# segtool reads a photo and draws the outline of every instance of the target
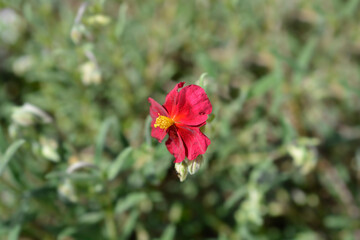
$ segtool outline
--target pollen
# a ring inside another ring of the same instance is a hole
[[[161,115],[158,113],[159,116],[156,119],[156,121],[154,125],[155,128],[159,127],[160,128],[165,130],[174,124],[174,120],[165,116]]]

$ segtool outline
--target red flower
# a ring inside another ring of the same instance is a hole
[[[147,99],[151,103],[150,110],[150,114],[152,118],[151,126],[152,130],[150,135],[161,142],[167,133],[169,137],[166,144],[168,150],[175,158],[176,163],[182,162],[186,156],[189,160],[193,160],[200,154],[204,154],[211,142],[208,137],[203,134],[199,128],[205,124],[209,114],[212,112],[212,106],[205,92],[200,86],[194,85],[190,85],[182,88],[185,82],[182,82],[177,84],[173,90],[166,96],[165,103],[161,105],[151,98]],[[182,87],[180,91],[177,90]]]

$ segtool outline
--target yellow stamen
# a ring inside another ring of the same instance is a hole
[[[174,124],[174,120],[165,116],[161,115],[158,112],[159,118],[158,116],[154,125],[155,128],[160,127],[160,128],[165,130]]]

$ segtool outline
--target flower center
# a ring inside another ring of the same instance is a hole
[[[165,130],[174,124],[174,120],[165,116],[161,115],[158,113],[159,116],[156,119],[156,121],[154,125],[155,128],[160,127],[160,128]]]

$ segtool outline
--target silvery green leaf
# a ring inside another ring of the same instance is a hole
[[[5,154],[1,157],[0,162],[0,177],[3,172],[5,168],[13,156],[21,145],[25,143],[25,140],[22,140],[22,139],[15,142],[6,150]]]
[[[113,162],[109,165],[107,173],[108,175],[108,180],[113,180],[118,174],[121,170],[125,161],[129,158],[132,151],[132,149],[131,147],[127,147],[121,152]]]

